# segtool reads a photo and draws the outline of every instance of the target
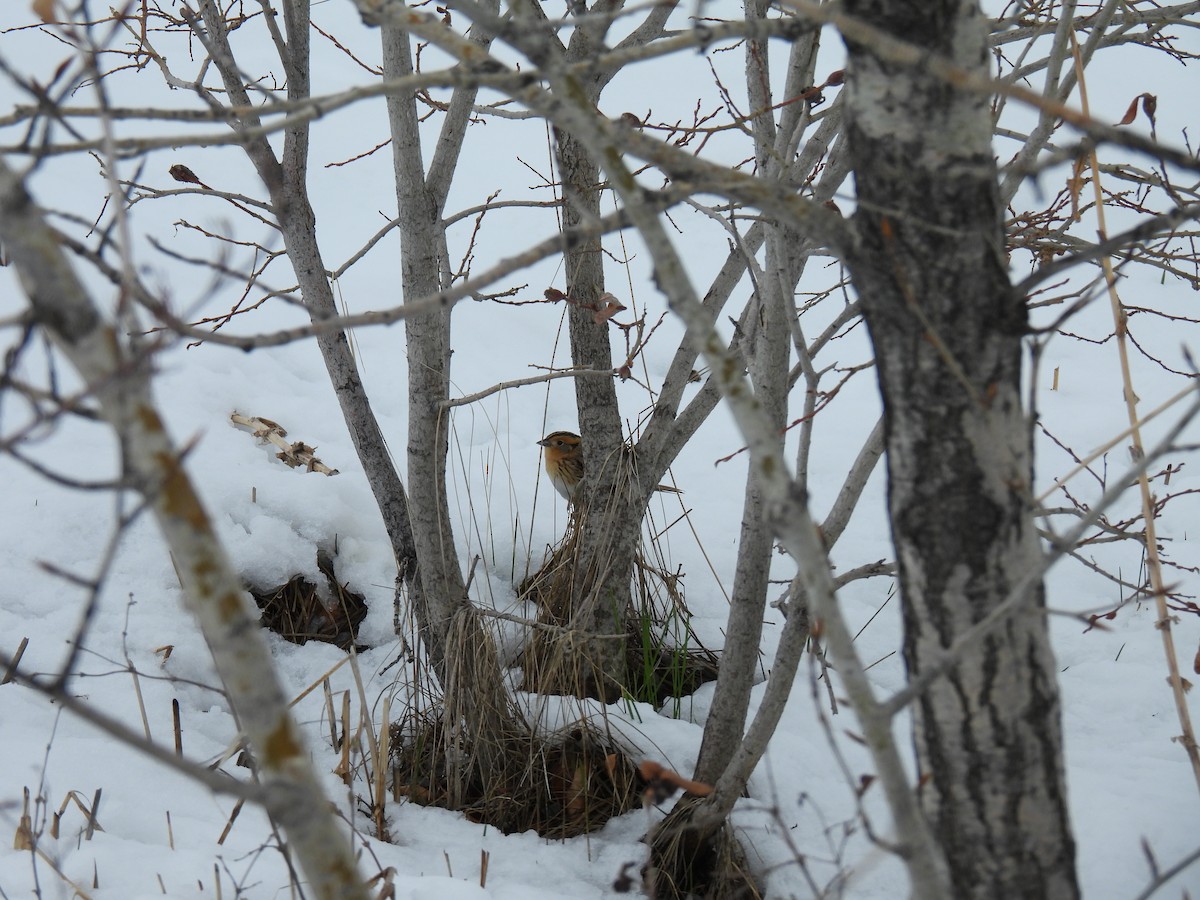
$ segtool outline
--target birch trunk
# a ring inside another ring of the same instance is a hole
[[[988,96],[962,92],[922,69],[883,62],[868,46],[849,40],[848,137],[857,183],[856,241],[845,257],[873,339],[884,403],[890,510],[903,603],[904,653],[911,678],[916,676],[961,634],[985,616],[1040,559],[1029,499],[1032,471],[1031,429],[1020,398],[1021,344],[1027,328],[1027,309],[1008,281]],[[1061,760],[1060,705],[1039,584],[1028,596],[1026,614],[1011,618],[920,696],[914,711],[916,746],[923,780],[920,798],[948,862],[956,898],[1070,898],[1078,895]],[[986,23],[975,2],[952,0],[915,5],[873,0],[847,0],[846,11],[981,76],[987,75]]]
[[[642,518],[648,497],[631,472],[624,449],[624,434],[615,387],[611,379],[579,378],[574,381],[580,434],[584,449],[586,471],[573,511],[577,534],[573,549],[568,626],[574,636],[568,639],[554,638],[555,648],[538,652],[550,665],[539,665],[539,688],[616,701],[628,683],[626,642],[612,637],[625,631],[632,600],[631,583]],[[599,236],[565,247],[569,330],[573,364],[588,370],[613,369],[609,322],[595,320],[594,309],[605,289],[604,254]],[[563,196],[563,229],[600,219],[600,168],[583,143],[568,130],[555,129],[555,145]],[[602,41],[592,26],[582,25],[574,30],[566,48],[548,34],[538,52],[581,64],[595,55]],[[595,73],[580,85],[593,107],[612,73]],[[524,10],[539,19],[545,17],[540,5],[527,3]]]
[[[570,655],[571,672],[563,675],[579,696],[595,696],[610,702],[618,698],[627,681],[624,642],[595,636],[624,632],[631,601],[630,583],[645,502],[624,466],[624,436],[614,384],[608,379],[575,378],[576,400],[587,468],[577,507],[578,541],[573,566],[570,626],[588,636]],[[587,369],[613,368],[608,322],[596,322],[590,309],[605,290],[602,247],[599,237],[569,248],[566,255],[567,291],[572,303],[568,315],[573,364]],[[571,133],[557,132],[557,151],[564,196],[563,224],[567,229],[600,217],[600,171],[585,148]]]
[[[422,584],[417,611],[424,643],[443,690],[445,721],[449,732],[459,734],[458,722],[464,724],[472,761],[453,770],[476,769],[486,783],[503,784],[508,744],[502,739],[518,730],[493,642],[468,596],[456,550],[446,488],[450,410],[444,405],[450,392],[451,310],[437,309],[405,318],[409,410],[408,475],[414,539]],[[444,122],[434,166],[426,176],[414,93],[390,93],[387,102],[392,143],[401,245],[401,287],[405,300],[432,295],[444,286],[446,245],[441,213],[477,89],[464,88],[458,90]],[[396,80],[414,71],[409,34],[394,24],[384,24],[382,31],[384,78]],[[465,781],[452,783],[452,791],[461,791]],[[452,806],[462,801],[462,795],[452,795]]]
[[[765,514],[765,500],[760,480],[751,471],[746,482],[739,544],[723,658],[696,768],[696,777],[703,782],[717,782],[742,742],[751,689],[759,666],[759,654],[775,536]],[[748,354],[750,379],[764,412],[777,431],[780,452],[787,415],[791,332],[787,317],[796,315],[791,293],[802,270],[797,237],[776,223],[768,223],[763,277],[754,279],[757,299],[752,325],[756,339]],[[797,112],[804,104],[794,104],[778,130],[772,115],[755,115],[751,122],[755,144],[757,172],[769,177],[780,174],[780,134],[790,143],[793,132],[802,128]],[[755,39],[746,42],[746,80],[750,107],[754,113],[772,108],[768,41]],[[817,43],[814,35],[793,44],[788,81],[810,82]],[[770,4],[756,0],[745,5],[747,18],[763,18]]]

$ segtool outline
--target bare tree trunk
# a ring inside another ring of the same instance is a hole
[[[624,632],[630,606],[633,565],[646,499],[633,482],[623,453],[624,435],[614,385],[610,379],[580,378],[574,380],[580,432],[585,449],[586,476],[576,509],[579,532],[573,564],[570,627],[594,638],[573,649],[568,661],[573,670],[567,681],[580,696],[595,696],[612,702],[628,682],[624,642],[602,636]],[[571,305],[568,315],[573,363],[583,368],[604,370],[613,368],[608,321],[597,322],[591,309],[604,291],[603,251],[599,237],[568,248],[566,256],[567,290]],[[563,225],[568,229],[600,217],[600,170],[582,144],[570,134],[559,130],[555,135],[564,197]]]
[[[637,481],[624,451],[624,433],[614,384],[610,379],[575,378],[576,404],[587,469],[573,512],[577,532],[573,547],[568,626],[573,637],[568,640],[555,638],[556,649],[538,652],[551,665],[540,665],[542,689],[568,691],[609,701],[617,700],[628,683],[626,643],[613,637],[625,631],[631,604],[631,582],[643,515],[649,494]],[[565,247],[569,329],[573,364],[598,371],[613,368],[609,321],[596,319],[594,311],[605,289],[603,248],[599,237]],[[563,193],[563,229],[600,219],[600,166],[579,139],[561,128],[554,133]],[[541,52],[582,64],[593,57],[602,44],[594,23],[581,25],[573,31],[567,47],[547,32]],[[596,72],[580,83],[591,105],[595,104],[612,73]],[[525,3],[524,11],[540,20],[545,16],[539,4]]]
[[[317,898],[366,900],[368,894],[358,873],[350,842],[340,829],[320,788],[301,735],[292,720],[265,641],[249,610],[249,601],[154,406],[150,388],[151,360],[137,355],[115,327],[102,319],[64,256],[58,240],[16,176],[0,160],[0,237],[24,284],[35,317],[79,373],[100,404],[101,413],[120,441],[124,475],[152,509],[178,572],[186,604],[206,640],[230,702],[252,746],[264,785],[266,812],[283,828],[295,857]]]
[[[700,781],[716,782],[742,742],[751,687],[757,670],[775,534],[766,519],[761,481],[752,470],[747,479],[739,545],[723,659],[695,774]],[[749,372],[756,396],[776,430],[781,451],[787,414],[790,332],[788,317],[796,315],[791,293],[802,270],[798,238],[778,224],[768,222],[763,277],[754,279],[757,299],[752,315],[753,344],[749,349]],[[771,114],[755,115],[751,121],[755,142],[757,171],[766,177],[781,175],[779,139],[782,133],[788,141],[801,124],[796,114],[804,104],[794,104],[778,130]],[[746,46],[746,77],[750,109],[756,113],[772,108],[768,41],[748,40]],[[793,44],[788,78],[810,83],[817,44],[815,34]],[[770,3],[757,0],[746,4],[746,17],[763,18]]]
[[[409,400],[408,473],[413,529],[421,582],[418,611],[423,640],[444,692],[446,723],[464,722],[477,769],[487,782],[501,784],[507,749],[502,737],[514,733],[515,720],[493,642],[468,596],[455,546],[445,482],[449,437],[449,412],[444,404],[450,392],[450,309],[437,309],[405,318]],[[426,176],[414,93],[389,94],[387,101],[391,132],[401,244],[401,287],[405,300],[433,295],[443,286],[443,273],[448,271],[442,210],[477,88],[459,88],[446,118],[432,170]],[[384,78],[393,79],[413,74],[409,34],[395,25],[385,24],[382,30]]]
[[[436,669],[443,676],[447,650],[444,643],[453,614],[468,601],[449,519],[445,472],[448,444],[448,414],[440,405],[448,396],[450,351],[450,310],[437,309],[405,319],[405,334],[408,359],[408,474],[411,513],[429,629],[424,639]],[[441,286],[442,232],[438,204],[427,189],[415,100],[411,93],[388,96],[401,248],[401,288],[405,299],[434,295]],[[393,80],[413,73],[408,33],[387,24],[382,28],[384,77]]]
[[[410,318],[407,327],[411,368],[410,405],[416,425],[410,438],[410,483],[416,490],[411,504],[391,459],[343,331],[321,332],[317,340],[361,461],[384,518],[402,576],[407,582],[418,616],[423,639],[442,684],[462,688],[447,702],[447,717],[464,719],[484,767],[490,769],[500,742],[484,737],[507,728],[509,705],[494,648],[467,599],[454,547],[445,498],[444,476],[446,433],[439,404],[447,395],[449,348],[447,311]],[[276,217],[306,304],[314,321],[338,314],[315,232],[316,219],[307,195],[307,124],[302,122],[287,130],[282,158],[277,159],[266,137],[246,137],[246,151],[269,191]],[[410,297],[438,288],[442,243],[440,212],[455,159],[439,159],[441,174],[432,187],[425,182],[416,127],[396,124],[404,100],[388,99],[397,136],[397,189],[402,218],[404,296]],[[287,0],[284,6],[289,99],[303,99],[309,95],[308,0]],[[219,70],[231,100],[243,110],[253,108],[230,49],[226,22],[213,0],[201,0],[205,43]],[[407,36],[391,30],[384,58],[393,71],[407,63]],[[259,123],[250,115],[241,123],[251,128]],[[448,654],[452,634],[458,652]],[[452,120],[465,128],[465,114]],[[467,89],[466,109],[475,91]],[[403,54],[394,44],[403,41]]]
[[[916,676],[962,633],[984,617],[1040,559],[1029,496],[1032,477],[1031,429],[1020,399],[1021,346],[1028,312],[1007,278],[988,96],[961,92],[927,71],[883,62],[867,46],[850,41],[848,132],[858,191],[857,240],[846,259],[873,338],[884,400],[890,512],[903,600],[904,654],[911,678]],[[1011,618],[920,696],[915,712],[916,743],[923,780],[921,799],[949,864],[956,898],[1068,898],[1078,896],[1062,769],[1059,699],[1039,584],[1027,599],[1027,614]],[[874,0],[847,0],[846,11],[975,73],[987,74],[986,23],[974,1],[950,0],[913,5]]]

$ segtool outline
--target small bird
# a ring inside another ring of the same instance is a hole
[[[572,500],[582,478],[584,470],[583,455],[580,435],[567,431],[557,431],[549,434],[537,443],[543,448],[545,470],[552,484],[558,493],[568,501]]]
[[[546,472],[557,492],[569,502],[573,500],[584,473],[584,461],[582,443],[579,435],[568,431],[554,431],[536,443],[543,448],[544,464]],[[655,490],[664,492],[681,493],[677,488],[665,485],[658,485]],[[630,452],[627,445],[625,451]]]

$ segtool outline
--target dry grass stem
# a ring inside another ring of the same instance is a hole
[[[1197,743],[1185,694],[1185,684],[1179,668],[1172,627],[1172,617],[1167,605],[1167,590],[1163,576],[1156,532],[1155,502],[1144,467],[1138,477],[1145,531],[1146,561],[1158,617],[1156,623],[1161,636],[1168,673],[1168,682],[1171,688],[1182,733],[1178,739],[1187,753],[1198,788],[1200,788],[1200,747]],[[1130,426],[1129,431],[1136,458],[1144,458],[1145,452],[1136,406],[1137,400],[1129,359],[1126,313],[1116,289],[1116,276],[1110,255],[1101,259],[1116,334],[1126,411]],[[1102,241],[1108,236],[1105,218],[1105,197],[1101,185],[1101,169],[1094,147],[1086,157],[1091,168],[1099,235]],[[1077,42],[1072,34],[1072,40],[1083,115],[1089,116],[1086,79]]]

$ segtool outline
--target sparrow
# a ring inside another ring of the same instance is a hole
[[[558,493],[569,502],[573,500],[584,473],[584,463],[582,443],[579,435],[568,431],[554,431],[536,443],[543,448],[544,468],[552,484]],[[677,488],[665,485],[658,485],[655,490],[664,492],[681,493]],[[630,452],[627,446],[625,452]]]
[[[580,435],[567,431],[554,431],[536,443],[543,448],[544,464],[545,470],[553,486],[560,495],[570,502],[573,498],[584,473],[583,455]]]

